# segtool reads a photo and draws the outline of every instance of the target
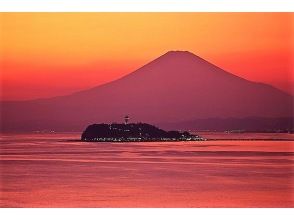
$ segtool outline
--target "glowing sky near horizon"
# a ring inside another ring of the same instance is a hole
[[[23,100],[69,94],[83,89],[90,88],[111,81],[129,73],[170,50],[187,50],[238,76],[254,81],[267,83],[293,94],[294,81],[293,76],[293,55],[294,47],[293,33],[294,13],[289,13],[0,13],[0,64],[2,88],[0,100]]]

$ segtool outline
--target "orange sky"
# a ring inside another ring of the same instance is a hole
[[[228,71],[247,79],[267,83],[293,94],[293,53],[294,49],[293,32],[294,14],[290,13],[0,13],[0,65],[2,88],[0,100],[23,100],[67,94],[107,82],[127,74],[166,52],[170,50],[188,50]]]

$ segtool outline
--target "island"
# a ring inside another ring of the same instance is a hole
[[[131,123],[117,124],[119,123],[106,124],[95,124],[89,125],[86,129],[82,134],[81,139],[82,141],[91,142],[151,142],[174,141],[201,141],[206,140],[197,135],[193,135],[186,131],[165,131],[152,125],[145,123]]]

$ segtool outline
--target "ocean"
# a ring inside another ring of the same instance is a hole
[[[236,134],[208,133],[200,134],[207,138],[218,139],[211,141],[187,142],[102,143],[87,143],[78,141],[80,137],[80,133],[42,133],[2,134],[0,140],[1,144],[0,189],[1,196],[0,207],[294,207],[294,134]]]

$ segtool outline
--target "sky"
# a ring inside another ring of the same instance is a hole
[[[182,50],[189,51],[226,70],[245,79],[269,84],[290,94],[294,94],[294,60],[293,56],[294,46],[293,28],[294,20],[294,13],[0,13],[0,67],[1,87],[0,100],[26,100],[64,95],[106,83],[126,75],[170,50]]]

